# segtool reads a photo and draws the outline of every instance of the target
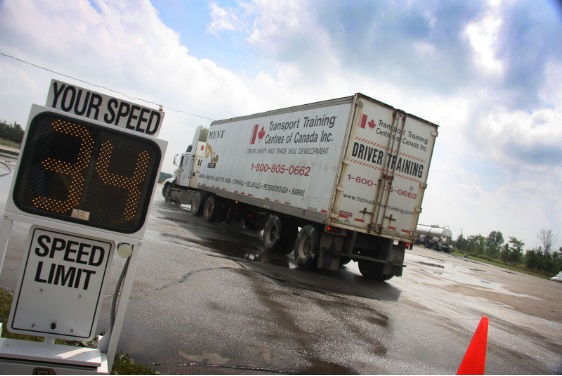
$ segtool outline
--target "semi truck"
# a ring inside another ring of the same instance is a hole
[[[441,227],[438,225],[428,225],[418,224],[416,231],[417,235],[416,244],[423,244],[427,248],[447,253],[451,253],[453,249],[450,243],[452,237],[452,233],[447,226]]]
[[[208,128],[198,127],[185,153],[176,156],[174,163],[177,167],[173,177],[165,181],[162,191],[166,200],[191,205],[191,215],[202,215],[207,222],[241,220],[247,229],[261,231],[265,252],[293,253],[296,264],[301,267],[334,270],[351,261],[357,262],[361,275],[372,280],[386,280],[402,275],[406,249],[411,249],[416,239],[416,227],[420,213],[438,128],[436,124],[405,112],[358,92],[351,96],[301,105],[212,122]]]

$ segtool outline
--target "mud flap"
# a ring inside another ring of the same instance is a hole
[[[383,274],[386,275],[402,276],[402,272],[403,266],[400,264],[403,264],[405,255],[405,249],[399,246],[395,245],[391,244],[388,250],[387,254],[386,263],[383,270]]]
[[[393,265],[390,263],[388,262],[384,264],[383,273],[383,275],[394,275],[393,270]]]
[[[340,267],[340,262],[341,256],[332,252],[328,252],[324,249],[320,249],[318,258],[317,263],[317,268],[325,270],[338,270]]]
[[[395,265],[393,266],[392,267],[392,274],[397,277],[401,277],[402,275],[403,268],[404,267]]]
[[[321,237],[318,257],[317,262],[317,268],[325,270],[339,270],[341,263],[341,252],[343,248],[345,242],[345,238],[338,236],[331,235],[323,233]]]

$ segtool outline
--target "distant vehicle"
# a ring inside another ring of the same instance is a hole
[[[550,279],[554,281],[562,282],[562,271],[560,272],[555,276]]]
[[[208,129],[199,127],[185,153],[176,156],[174,177],[165,181],[162,193],[167,201],[191,205],[192,215],[202,215],[207,222],[242,220],[247,229],[263,230],[264,249],[268,252],[293,253],[299,267],[336,270],[351,260],[356,261],[363,276],[373,280],[385,280],[402,275],[405,251],[413,246],[438,126],[359,93],[353,96],[319,102],[230,119],[213,121]]]
[[[450,243],[452,237],[452,233],[447,226],[443,227],[436,225],[428,225],[418,224],[416,230],[417,235],[416,242],[417,245],[423,244],[427,248],[447,253],[451,253],[453,249]]]

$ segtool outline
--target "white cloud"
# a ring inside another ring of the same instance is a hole
[[[498,39],[498,35],[502,25],[501,10],[499,1],[489,1],[490,8],[481,19],[470,23],[466,26],[465,31],[467,35],[474,52],[474,59],[476,63],[488,73],[496,75],[502,75],[504,70],[502,63],[497,57]]]
[[[426,9],[427,10],[424,10],[422,14],[430,28],[435,28],[438,23],[438,19],[435,16],[430,10]]]
[[[552,106],[561,106],[562,102],[562,63],[559,61],[550,60],[546,62],[544,70],[544,84],[538,93],[541,100],[546,104]]]
[[[207,31],[211,33],[216,34],[221,31],[240,31],[244,30],[244,23],[232,9],[223,8],[218,5],[214,2],[210,3],[211,12],[211,16],[212,22],[207,26]]]
[[[508,167],[533,169],[545,165],[562,168],[557,162],[562,156],[562,146],[559,142],[562,138],[562,108],[547,108],[537,109],[531,112],[519,111],[510,111],[506,107],[491,108],[480,116],[474,132],[475,137],[486,155],[496,163]]]
[[[414,48],[418,53],[422,55],[426,55],[435,56],[435,55],[437,51],[436,47],[434,45],[424,41],[418,41],[413,43]]]
[[[170,141],[163,171],[171,172],[173,155],[184,151],[197,125],[207,126],[210,122],[207,118],[220,119],[349,95],[360,92],[440,125],[421,222],[450,225],[456,237],[463,228],[465,236],[480,233],[486,236],[494,229],[524,239],[529,247],[534,246],[534,234],[541,228],[558,228],[562,221],[556,213],[562,212],[556,196],[542,194],[538,191],[557,193],[562,183],[560,163],[551,162],[560,152],[562,112],[562,70],[560,60],[551,55],[539,71],[545,79],[537,95],[544,103],[527,108],[512,108],[513,99],[523,91],[519,86],[502,87],[507,65],[498,59],[498,34],[504,25],[503,11],[510,6],[492,4],[484,15],[481,3],[458,3],[442,11],[413,3],[403,14],[389,3],[358,3],[354,8],[345,2],[330,4],[299,1],[250,1],[229,8],[216,1],[206,8],[212,19],[206,30],[219,39],[225,34],[237,45],[226,53],[227,58],[238,59],[239,45],[266,60],[267,66],[258,63],[255,75],[245,76],[216,61],[191,57],[188,47],[180,42],[179,34],[165,25],[149,1],[96,0],[96,9],[86,0],[47,2],[23,0],[0,2],[0,51],[78,78],[166,106],[166,117],[160,137]],[[25,122],[31,103],[44,103],[49,79],[72,80],[0,57],[0,120]],[[357,31],[376,24],[379,34]],[[90,87],[95,90],[116,95],[101,88]],[[474,65],[464,56],[475,56]],[[465,29],[464,40],[457,34]]]
[[[324,75],[332,73],[334,69],[339,69],[340,59],[332,44],[331,37],[323,25],[318,22],[314,5],[304,1],[293,0],[289,1],[281,0],[271,1],[256,0],[240,3],[238,8],[222,8],[213,3],[211,7],[212,21],[208,29],[215,33],[222,31],[235,31],[242,32],[248,44],[258,51],[281,70],[299,69],[303,74],[300,79],[317,80]]]
[[[185,47],[180,44],[178,35],[164,25],[156,15],[156,11],[149,2],[107,1],[97,1],[101,13],[97,13],[86,1],[71,1],[63,3],[43,3],[39,7],[32,1],[21,1],[5,3],[0,16],[0,30],[4,37],[0,38],[0,49],[28,60],[37,65],[124,93],[131,97],[144,99],[189,113],[212,118],[221,118],[243,113],[248,106],[249,88],[241,79],[209,60],[199,60],[189,56]],[[90,87],[86,84],[23,64],[1,59],[0,64],[0,78],[4,84],[0,90],[2,98],[19,98],[13,104],[13,110],[2,104],[2,115],[9,122],[16,121],[25,126],[27,114],[31,103],[44,104],[50,78],[55,78],[70,82],[112,95],[122,96],[99,87]],[[183,152],[196,125],[209,125],[209,120],[172,111],[165,108],[167,115],[160,136],[170,142],[164,165],[165,172],[172,169],[171,159],[175,153]],[[13,27],[14,34],[5,33]],[[16,25],[35,25],[30,28]]]
[[[272,1],[256,0],[251,7],[256,17],[249,39],[251,43],[258,44],[265,48],[271,41],[274,44],[273,49],[279,49],[284,47],[282,45],[275,43],[275,40],[280,38],[284,39],[302,31],[304,25],[307,21],[309,12],[307,11],[306,2],[295,0],[286,1],[280,0]]]

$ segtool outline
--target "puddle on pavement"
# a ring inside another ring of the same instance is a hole
[[[284,255],[266,253],[256,245],[252,246],[245,242],[232,240],[214,239],[203,239],[193,238],[167,233],[160,233],[159,235],[163,237],[176,239],[188,243],[194,243],[208,248],[212,251],[228,256],[244,259],[251,261],[266,263],[278,266],[287,267],[297,267],[293,265],[288,257]]]

